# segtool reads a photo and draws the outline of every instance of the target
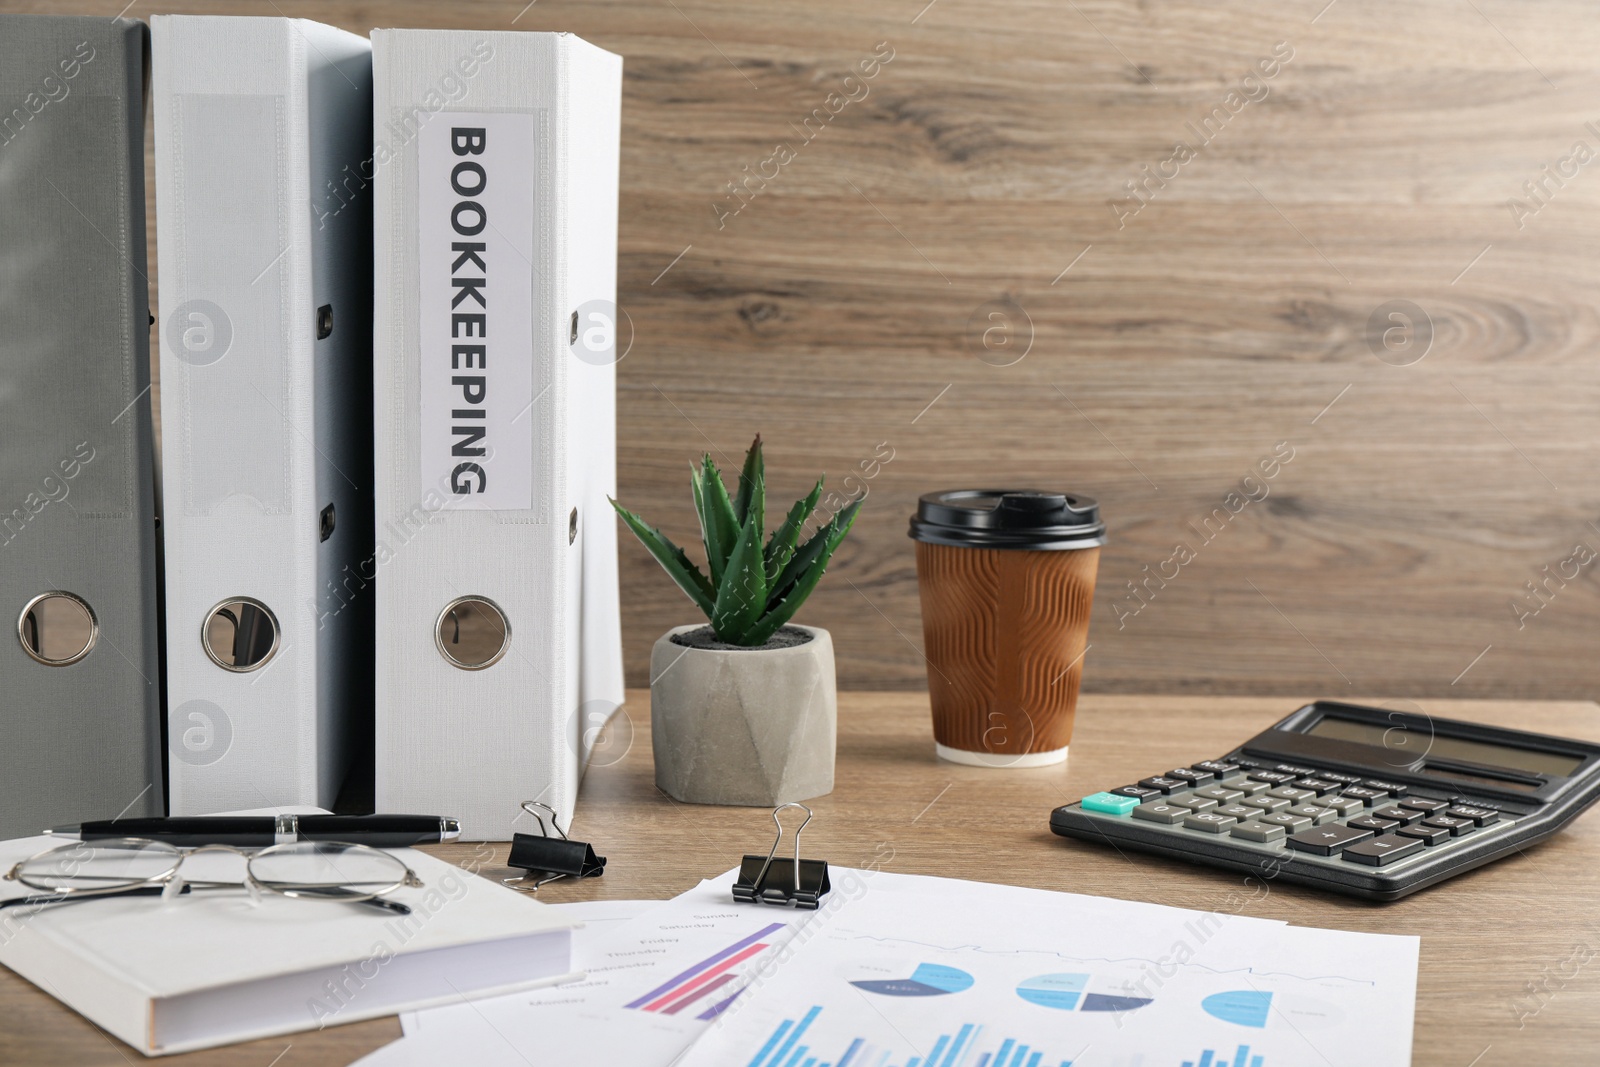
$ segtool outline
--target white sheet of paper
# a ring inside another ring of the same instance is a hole
[[[995,885],[878,875],[868,881],[866,890],[818,922],[780,970],[715,1020],[679,1063],[679,1067],[905,1067],[912,1062],[940,1067],[1282,1067],[1305,1063],[1409,1064],[1419,939],[1292,927],[1257,920]]]
[[[600,938],[576,940],[573,965],[586,973],[585,979],[559,987],[416,1012],[405,1037],[358,1060],[360,1067],[434,1067],[442,1063],[470,1063],[477,1067],[592,1067],[596,1064],[664,1065],[673,1061],[707,1026],[713,1013],[737,996],[817,913],[733,902],[730,891],[736,872],[730,871],[615,927]]]

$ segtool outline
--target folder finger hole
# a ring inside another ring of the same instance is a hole
[[[279,645],[280,628],[274,613],[261,601],[246,597],[236,597],[218,604],[208,614],[202,629],[202,643],[208,657],[225,670],[242,673],[259,669],[275,654]]]
[[[509,646],[511,630],[503,611],[493,602],[481,596],[464,596],[448,603],[437,620],[435,636],[437,649],[451,665],[464,670],[479,670],[487,668],[500,660]]]
[[[18,621],[18,636],[24,650],[35,661],[48,666],[67,666],[82,660],[93,648],[99,633],[97,618],[88,603],[73,593],[53,589],[35,597],[23,608]]]

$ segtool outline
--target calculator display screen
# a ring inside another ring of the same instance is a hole
[[[1453,758],[1480,764],[1560,777],[1569,776],[1582,762],[1582,758],[1566,754],[1515,747],[1436,734],[1424,742],[1429,756],[1449,759]],[[1351,720],[1324,716],[1307,731],[1311,735],[1382,747],[1392,747],[1396,744],[1395,732],[1413,732],[1402,726]]]

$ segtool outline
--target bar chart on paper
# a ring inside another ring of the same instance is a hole
[[[1260,1054],[1252,1055],[1250,1047],[1245,1045],[1239,1045],[1230,1058],[1227,1053],[1208,1049],[1202,1051],[1197,1059],[1183,1061],[1181,1067],[1268,1067],[1264,1056]]]
[[[784,923],[771,923],[694,964],[640,997],[626,1004],[625,1008],[668,1015],[676,1015],[692,1007],[700,1008],[695,1017],[700,1020],[712,1020],[734,1002],[742,988],[730,992],[724,989],[740,977],[742,965],[758,956],[770,946],[774,936],[786,928]]]
[[[889,1050],[877,1048],[861,1035],[850,1039],[840,1048],[812,1048],[805,1036],[824,1010],[819,1004],[797,1018],[784,1018],[746,1067],[1072,1067],[1072,1060],[1049,1057],[1044,1049],[1035,1049],[1013,1037],[989,1038],[980,1024],[964,1023],[956,1031],[938,1034],[927,1046],[927,1053],[902,1059],[893,1057]],[[1218,1060],[1215,1067],[1224,1067]]]

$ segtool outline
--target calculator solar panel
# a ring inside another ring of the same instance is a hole
[[[1160,770],[1134,782],[1116,783],[1051,812],[1051,830],[1060,835],[1154,853],[1374,900],[1393,900],[1512,852],[1555,832],[1600,797],[1600,745],[1383,709],[1324,701],[1307,705],[1224,756]]]

